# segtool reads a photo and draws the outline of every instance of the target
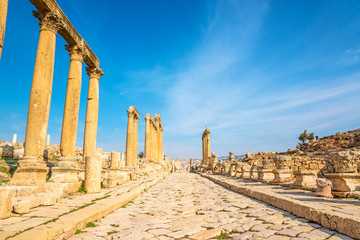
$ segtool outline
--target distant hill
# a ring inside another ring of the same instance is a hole
[[[228,156],[224,156],[218,157],[218,160],[220,161],[227,160],[229,158],[229,154]],[[245,157],[245,154],[241,155],[235,155],[233,156],[237,159],[240,158]]]

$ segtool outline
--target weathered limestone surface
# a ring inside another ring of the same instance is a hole
[[[41,185],[45,184],[47,169],[46,165],[42,158],[43,155],[48,124],[52,86],[54,65],[56,34],[59,29],[66,26],[58,11],[46,12],[44,11],[34,12],[34,16],[40,20],[40,33],[36,58],[29,105],[25,141],[25,155],[18,163],[18,167],[11,181],[12,185]]]
[[[14,194],[11,190],[10,188],[6,187],[4,188],[0,188],[0,219],[8,218],[10,216],[12,209],[12,199]]]
[[[273,185],[264,184],[257,182],[252,182],[235,179],[225,176],[202,174],[204,177],[208,178],[221,185],[237,192],[242,193],[290,212],[296,215],[318,223],[327,228],[331,228],[335,229],[339,232],[355,238],[360,238],[360,202],[356,199],[340,199],[335,201],[330,199],[316,197],[313,192],[297,189],[286,189]],[[328,237],[316,238],[307,234],[296,234],[298,238],[303,237],[310,239],[324,239]]]
[[[67,239],[75,233],[76,229],[81,229],[85,227],[86,223],[99,219],[124,205],[144,191],[144,189],[148,189],[159,182],[168,173],[162,172],[155,175],[141,177],[139,180],[128,182],[111,190],[103,189],[99,193],[80,195],[74,195],[68,198],[62,198],[59,202],[52,206],[43,206],[33,209],[28,213],[23,214],[22,216],[12,217],[6,219],[0,220],[0,239],[4,239],[10,237],[9,239],[26,240],[31,239],[42,240]],[[29,192],[30,188],[40,188],[38,187],[18,187],[20,192]],[[54,185],[62,185],[65,183],[47,183]],[[16,236],[14,234],[24,231],[24,232]]]
[[[321,239],[352,239],[345,236],[282,210],[227,189],[197,175],[183,172],[178,172],[168,175],[165,180],[156,185],[124,207],[117,210],[95,223],[96,227],[83,229],[84,233],[72,236],[69,240],[92,239],[119,239],[124,240],[157,239],[161,240],[174,239],[214,239],[223,232],[227,233],[230,239],[292,239],[296,240]],[[161,204],[158,203],[161,198]]]

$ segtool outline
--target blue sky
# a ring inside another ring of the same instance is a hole
[[[143,117],[147,114],[161,113],[164,130],[164,153],[172,158],[201,157],[201,137],[206,120],[211,131],[211,150],[220,156],[227,155],[230,150],[237,154],[262,151],[283,151],[296,147],[298,135],[305,129],[320,137],[360,127],[360,5],[358,0],[317,1],[303,0],[284,1],[200,0],[168,1],[164,0],[105,1],[101,4],[94,0],[57,1],[75,27],[98,57],[105,74],[100,80],[100,102],[97,146],[107,151],[125,151],[127,119],[126,109],[132,104],[140,111],[139,130],[139,152],[143,150],[145,129]],[[38,20],[33,17],[31,10],[35,10],[29,1],[9,1],[8,19],[1,63],[0,140],[11,141],[12,133],[17,133],[20,142],[25,138],[27,111],[38,38]],[[65,41],[58,35],[57,40],[54,79],[48,132],[52,144],[59,144],[60,138],[69,63],[68,53],[64,48]],[[88,76],[83,72],[77,146],[82,146],[84,130]]]

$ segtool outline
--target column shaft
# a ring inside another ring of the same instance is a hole
[[[133,151],[134,133],[134,119],[133,121],[134,116],[133,114],[129,114],[129,111],[128,113],[128,123],[127,130],[126,149],[126,167],[132,167],[133,157],[134,149]]]
[[[134,122],[134,146],[133,150],[134,152],[132,166],[135,167],[137,166],[137,152],[138,148],[137,150],[138,140],[138,119],[135,115]]]
[[[151,159],[150,152],[151,134],[150,117],[148,113],[145,118],[145,143],[144,150],[145,158],[150,159]]]
[[[0,58],[1,60],[1,56],[3,47],[5,33],[6,25],[7,14],[8,4],[8,0],[0,0]]]
[[[88,67],[86,69],[89,76],[89,84],[88,91],[86,115],[85,124],[84,143],[83,148],[83,156],[85,160],[85,188],[89,194],[90,193],[100,192],[101,188],[101,158],[96,155],[96,142],[98,119],[99,95],[99,79],[103,74],[102,70],[97,67]]]
[[[74,152],[76,141],[78,122],[80,99],[81,88],[82,72],[82,61],[83,63],[81,47],[75,46],[66,46],[66,48],[70,54],[70,62],[66,95],[64,110],[62,130],[61,137],[60,148],[61,156],[66,157],[74,157]]]

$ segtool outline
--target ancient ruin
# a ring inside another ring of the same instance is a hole
[[[130,106],[128,111],[127,109],[128,119],[127,131],[126,144],[126,166],[130,168],[132,168],[136,167],[137,163],[137,159],[138,129],[138,125],[139,113],[135,107],[134,106]]]
[[[163,132],[161,119],[160,114],[155,114],[155,118],[152,118],[150,114],[146,114],[145,121],[145,158],[153,160],[161,164],[163,161],[164,156],[163,149]]]
[[[206,128],[203,133],[202,138],[202,156],[203,156],[202,160],[202,164],[205,165],[209,164],[210,150],[210,129],[208,128]]]
[[[262,152],[237,155],[227,149],[224,157],[210,151],[210,129],[206,126],[202,134],[202,152],[200,153],[200,129],[197,133],[198,158],[180,159],[171,159],[164,154],[164,127],[160,114],[145,114],[145,130],[139,119],[142,114],[133,105],[127,108],[127,126],[120,126],[126,130],[126,149],[106,150],[97,146],[100,95],[99,90],[101,78],[104,74],[97,56],[77,31],[55,0],[29,0],[36,9],[33,14],[39,21],[39,36],[32,80],[24,142],[20,131],[8,136],[8,141],[0,143],[0,239],[78,240],[83,239],[194,239],[296,239],[300,240],[325,239],[331,240],[348,239],[360,239],[360,129],[337,133],[331,136],[302,139],[296,148],[283,152]],[[52,96],[57,34],[66,42],[65,49],[69,54],[69,66],[60,141],[57,145],[51,143],[58,141],[56,134],[48,132],[51,96]],[[80,107],[83,63],[89,80],[86,102],[86,110],[83,143],[82,147],[76,147]],[[0,0],[0,59],[3,50],[8,6],[8,0]],[[126,105],[119,112],[125,117]],[[144,153],[138,150],[144,143]],[[116,142],[122,149],[125,143]]]

